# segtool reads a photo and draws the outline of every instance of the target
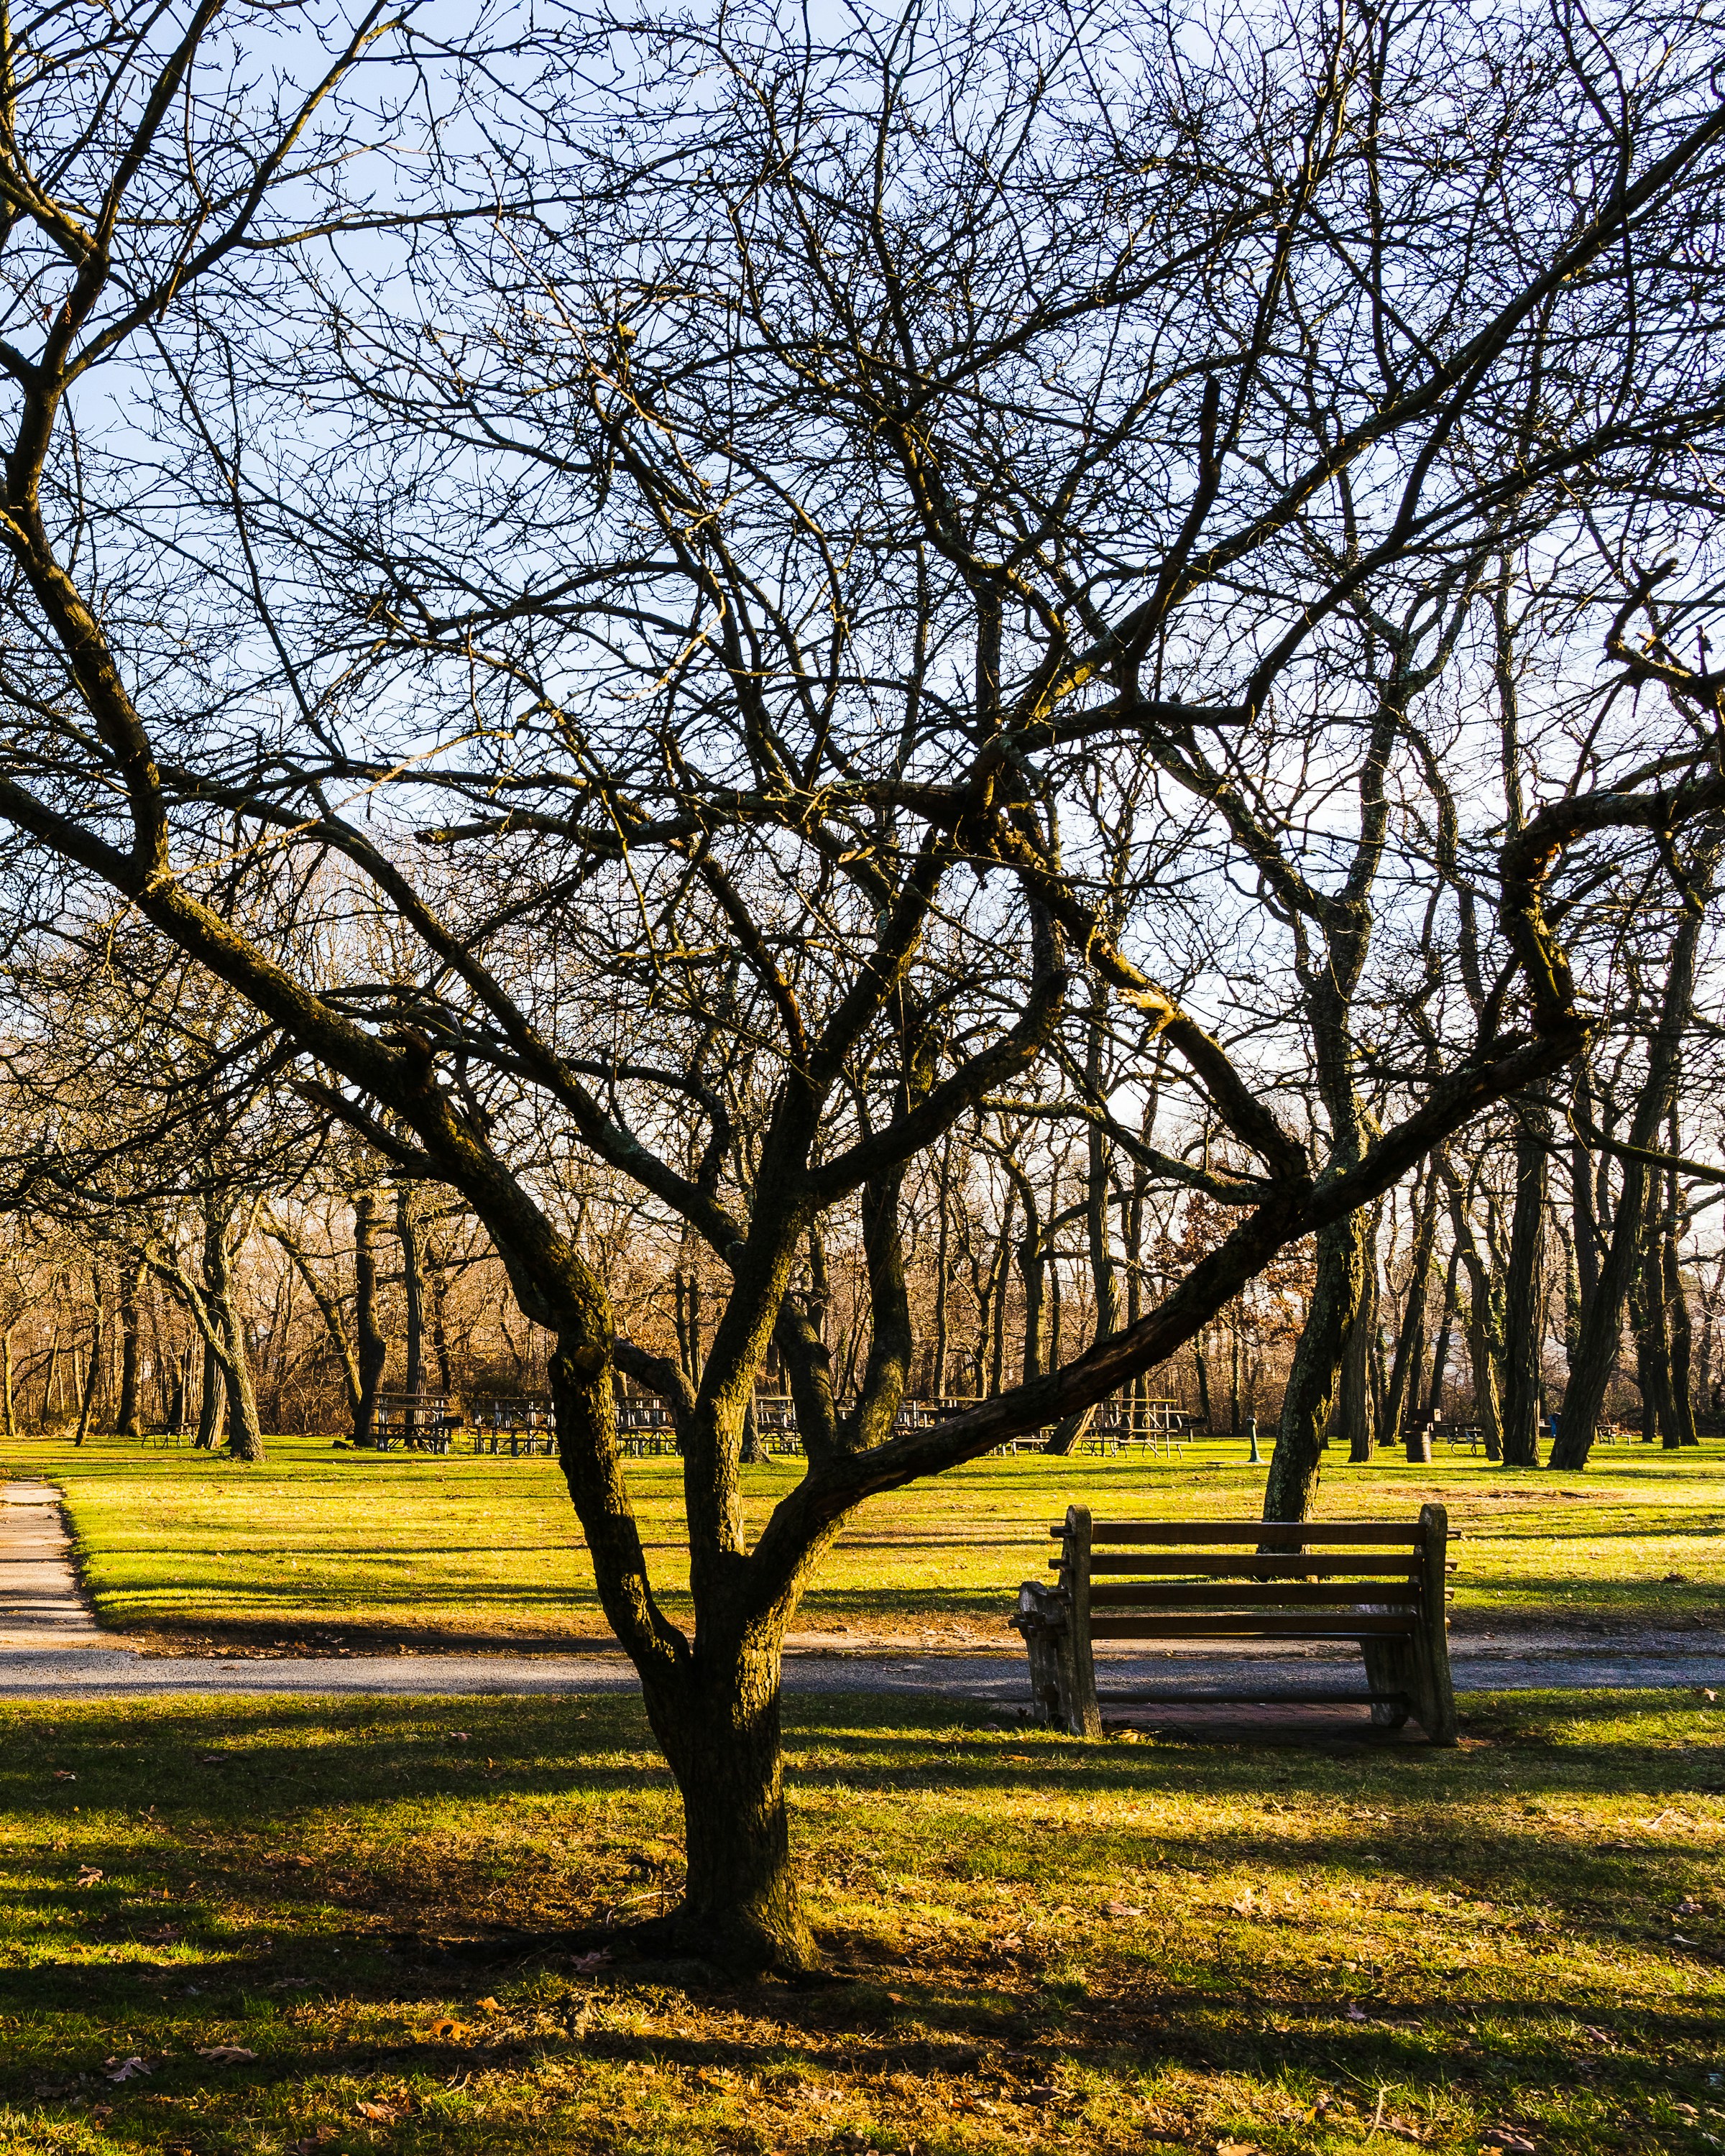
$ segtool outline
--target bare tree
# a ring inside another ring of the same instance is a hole
[[[1722,114],[1692,23],[1625,15],[1608,51],[1578,13],[1538,30],[1436,5],[1404,24],[1321,11],[1214,32],[1126,5],[1074,22],[1057,9],[861,18],[829,44],[769,9],[629,33],[557,8],[511,26],[511,68],[487,72],[377,14],[287,13],[276,90],[239,90],[204,8],[134,37],[102,16],[44,17],[13,54],[0,152],[10,314],[0,794],[19,885],[99,886],[254,1009],[295,1097],[351,1128],[400,1177],[450,1187],[485,1226],[524,1317],[547,1333],[562,1465],[604,1603],[684,1796],[689,1877],[675,1936],[736,1967],[804,1966],[814,1953],[790,1862],[778,1735],[779,1646],[813,1567],[858,1504],[1085,1409],[1172,1357],[1283,1250],[1316,1237],[1319,1273],[1272,1475],[1271,1507],[1299,1517],[1362,1270],[1358,1214],[1476,1115],[1550,1076],[1585,1040],[1552,880],[1620,832],[1650,847],[1725,802],[1707,744],[1607,731],[1504,839],[1475,815],[1441,862],[1390,783],[1436,798],[1413,707],[1462,637],[1482,563],[1711,438],[1721,409],[1710,327],[1656,269],[1717,215]],[[905,1238],[906,1177],[990,1099],[1034,1092],[1083,989],[1137,1014],[1183,1099],[1183,1126],[1128,1157],[1235,1224],[1132,1323],[932,1429],[898,1426],[914,1349]],[[624,1184],[698,1259],[685,1368],[619,1338],[569,1157]],[[1390,875],[1434,904],[1483,892],[1478,1004],[1383,994],[1381,1111],[1367,1116],[1352,1056],[1378,947],[1372,898]],[[662,1609],[621,1469],[613,1380],[619,1366],[680,1387],[694,1630]],[[776,1345],[795,1395],[808,1472],[755,1529],[738,1476],[757,1371]],[[865,1310],[850,1325],[854,1398],[829,1356],[822,1224],[855,1219]],[[1132,800],[1147,827],[1117,913],[1106,906],[1106,816]],[[102,431],[101,368],[119,367],[153,433]],[[361,190],[408,135],[436,150],[379,176],[405,207],[386,217]],[[1168,988],[1199,935],[1214,957],[1203,1004]],[[580,43],[627,59],[603,91],[568,64]],[[1344,786],[1354,828],[1332,864],[1318,829]],[[328,242],[367,233],[362,276]]]

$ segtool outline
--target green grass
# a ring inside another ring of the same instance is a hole
[[[438,1951],[444,1943],[653,1907],[676,1889],[677,1812],[637,1707],[628,1700],[233,1701],[5,1707],[0,1760],[0,2148],[11,2151],[426,2156],[768,2156],[872,2150],[961,2156],[1017,2151],[1480,2149],[1481,2133],[1507,2126],[1548,2155],[1717,2148],[1725,2140],[1725,1796],[1722,1712],[1676,1694],[1593,1694],[1475,1702],[1459,1753],[1403,1745],[1293,1751],[990,1732],[978,1714],[844,1697],[793,1703],[790,1796],[818,1933],[850,1981],[827,1989],[706,1989],[685,1971],[577,1969],[507,1948],[479,1964]]]
[[[271,1645],[340,1636],[347,1645],[593,1638],[605,1632],[579,1532],[554,1461],[334,1451],[321,1440],[274,1439],[269,1464],[252,1470],[191,1451],[148,1452],[109,1440],[8,1441],[0,1462],[13,1476],[48,1476],[63,1485],[86,1580],[103,1624],[160,1637]],[[1515,1474],[1461,1455],[1425,1470],[1389,1460],[1352,1469],[1337,1455],[1326,1471],[1321,1509],[1328,1517],[1410,1516],[1426,1498],[1445,1502],[1461,1538],[1455,1618],[1457,1629],[1725,1625],[1725,1445],[1716,1440],[1678,1455],[1624,1445],[1603,1450],[1588,1475]],[[1015,1643],[1004,1625],[1020,1580],[1045,1569],[1048,1527],[1070,1499],[1089,1502],[1101,1515],[1252,1517],[1260,1504],[1263,1471],[1242,1466],[1238,1440],[1193,1446],[1178,1466],[1128,1459],[992,1458],[866,1507],[827,1559],[797,1621],[803,1630]],[[629,1471],[655,1573],[675,1612],[685,1580],[678,1461],[634,1462]],[[781,1461],[745,1471],[749,1517],[757,1525],[796,1470]]]

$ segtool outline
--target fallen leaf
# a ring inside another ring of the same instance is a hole
[[[141,2056],[133,2056],[124,2059],[110,2058],[105,2061],[105,2077],[110,2082],[120,2083],[149,2074],[152,2071]]]
[[[167,1924],[144,1936],[148,1942],[153,1943],[177,1943],[184,1936],[181,1929],[171,1924]]]
[[[76,1883],[81,1887],[91,1886],[104,1880],[105,1873],[101,1869],[87,1865],[80,1867]]]
[[[611,1965],[612,1957],[608,1949],[599,1948],[591,1952],[572,1956],[570,1961],[571,1968],[579,1973],[590,1974]]]
[[[448,1741],[455,1743],[466,1743],[471,1741],[470,1732],[457,1730],[449,1732]]]
[[[1033,2105],[1043,2106],[1057,2101],[1061,2092],[1056,2087],[1048,2084],[1039,2084],[1018,2092],[1019,2101]]]
[[[459,2042],[472,2033],[466,2025],[453,2019],[445,2017],[434,2024],[433,2034],[435,2038]]]
[[[1228,1905],[1231,1912],[1241,1917],[1253,1912],[1257,1906],[1252,1890],[1247,1889],[1234,1901]]]
[[[1135,1918],[1142,1917],[1143,1912],[1141,1908],[1119,1902],[1110,1902],[1105,1905],[1105,1913],[1112,1917],[1120,1918]]]
[[[287,2156],[315,2156],[315,2152],[335,2141],[338,2137],[336,2128],[324,2124],[295,2143],[289,2144]]]
[[[499,2003],[493,1998],[488,1997],[479,1999],[476,2003],[476,2010],[490,2013],[496,2013],[501,2011]]]
[[[1257,2144],[1229,2140],[1219,2142],[1216,2145],[1216,2156],[1261,2156]]]
[[[54,1770],[53,1778],[57,1781],[66,1782],[74,1782],[77,1779],[76,1773],[68,1770]]]
[[[234,2044],[218,2044],[209,2047],[195,2047],[198,2056],[215,2063],[234,2063],[254,2061],[258,2056],[254,2051]]]
[[[1507,2127],[1490,2128],[1481,2135],[1483,2146],[1505,2152],[1507,2156],[1535,2156],[1536,2144],[1532,2139]]]
[[[1369,2018],[1368,2015],[1358,2005],[1350,2004],[1346,2011],[1346,2019],[1352,2022],[1362,2023],[1367,2021]]]

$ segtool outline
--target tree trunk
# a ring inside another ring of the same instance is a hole
[[[214,1450],[221,1426],[225,1398],[225,1384],[214,1344],[207,1339],[203,1342],[202,1373],[199,1420],[195,1442],[197,1450]]]
[[[1380,1442],[1398,1446],[1404,1441],[1410,1411],[1417,1414],[1426,1317],[1436,1239],[1439,1180],[1435,1168],[1429,1168],[1423,1180],[1413,1235],[1405,1305],[1394,1353]]]
[[[1473,1381],[1475,1414],[1487,1460],[1497,1462],[1502,1455],[1497,1368],[1502,1349],[1502,1325],[1497,1284],[1489,1257],[1482,1257],[1468,1211],[1469,1194],[1456,1171],[1445,1158],[1443,1165],[1454,1239],[1470,1285],[1467,1338]]]
[[[91,1267],[93,1310],[90,1348],[74,1443],[81,1447],[90,1429],[102,1373],[102,1352],[105,1332],[105,1314],[100,1267]]]
[[[352,1201],[355,1250],[355,1332],[358,1394],[353,1413],[352,1442],[356,1447],[371,1448],[375,1443],[377,1394],[387,1359],[388,1345],[379,1323],[376,1245],[377,1200],[373,1191],[357,1192]]]
[[[614,1390],[608,1358],[598,1368],[578,1342],[552,1356],[550,1373],[564,1474],[591,1548],[605,1612],[641,1676],[646,1712],[683,1797],[687,1870],[682,1904],[673,1915],[640,1928],[683,1951],[742,1974],[803,1972],[818,1964],[791,1861],[783,1776],[780,1718],[781,1645],[794,1595],[765,1614],[744,1609],[714,1571],[711,1548],[692,1553],[701,1628],[698,1653],[647,1601],[645,1562],[616,1454]],[[690,1453],[700,1460],[726,1441],[712,1427],[691,1433]],[[736,1399],[730,1409],[740,1419],[744,1402]],[[806,1573],[823,1542],[803,1561]]]
[[[1325,1433],[1348,1337],[1362,1296],[1364,1273],[1363,1219],[1356,1213],[1318,1230],[1312,1298],[1295,1349],[1266,1487],[1263,1517],[1266,1521],[1307,1519],[1317,1496]]]
[[[1106,1134],[1092,1122],[1088,1132],[1085,1200],[1085,1219],[1096,1307],[1095,1340],[1101,1340],[1113,1332],[1118,1323],[1118,1285],[1110,1242],[1109,1203],[1111,1183],[1111,1152]],[[1101,1099],[1104,1060],[1104,1036],[1107,1005],[1106,988],[1093,983],[1086,1040],[1086,1091],[1092,1101]],[[1062,1416],[1051,1432],[1045,1449],[1050,1455],[1068,1456],[1094,1418],[1095,1409],[1090,1408]]]
[[[1004,1373],[1006,1327],[1009,1282],[1011,1275],[1014,1215],[1016,1205],[1016,1191],[1009,1184],[995,1263],[992,1276],[991,1341],[988,1365],[988,1397],[997,1397],[1002,1390]]]
[[[119,1312],[121,1341],[121,1359],[116,1428],[119,1435],[133,1439],[141,1439],[142,1430],[139,1410],[139,1356],[140,1337],[138,1291],[142,1274],[141,1264],[123,1263],[120,1275]]]
[[[1587,1300],[1561,1416],[1559,1437],[1551,1453],[1551,1466],[1573,1472],[1586,1467],[1604,1397],[1620,1351],[1622,1317],[1628,1289],[1638,1262],[1648,1167],[1631,1156],[1622,1162],[1620,1195],[1594,1294]],[[1664,1128],[1674,1101],[1683,1034],[1689,1018],[1703,908],[1698,904],[1686,909],[1675,937],[1658,1023],[1649,1046],[1647,1067],[1630,1124],[1629,1143],[1640,1149],[1651,1149]],[[1691,859],[1692,889],[1710,893],[1721,851],[1722,834],[1710,828]]]
[[[1361,1276],[1359,1299],[1348,1333],[1338,1375],[1334,1435],[1348,1444],[1350,1464],[1369,1464],[1377,1431],[1371,1350],[1378,1323],[1377,1245],[1382,1201],[1361,1219]]]
[[[948,1308],[950,1289],[951,1142],[945,1147],[939,1174],[934,1353],[931,1377],[931,1394],[937,1399],[946,1396],[949,1349]]]
[[[1453,1248],[1446,1270],[1440,1322],[1434,1342],[1432,1363],[1426,1407],[1427,1415],[1434,1423],[1442,1418],[1443,1389],[1455,1320],[1459,1313],[1458,1292],[1460,1250]]]
[[[1528,1101],[1517,1115],[1514,1151],[1516,1187],[1505,1294],[1504,1343],[1503,1457],[1506,1466],[1537,1468],[1539,1465],[1543,1312],[1539,1265],[1547,1206],[1547,1170],[1551,1122],[1543,1103]]]
[[[251,1465],[263,1462],[265,1454],[259,1419],[250,1353],[244,1327],[233,1297],[230,1256],[226,1240],[225,1224],[213,1205],[206,1214],[204,1264],[208,1315],[223,1381],[227,1403],[228,1449],[231,1456]]]
[[[424,1367],[424,1284],[422,1255],[418,1225],[413,1214],[410,1187],[403,1183],[397,1192],[397,1232],[403,1257],[406,1310],[406,1343],[404,1384],[409,1404],[403,1427],[409,1440],[417,1434],[414,1401],[422,1388]]]
[[[1692,1392],[1693,1334],[1678,1253],[1677,1196],[1674,1178],[1668,1182],[1661,1243],[1672,1419],[1678,1446],[1698,1445]]]
[[[14,1408],[13,1378],[13,1327],[8,1327],[0,1337],[0,1398],[3,1398],[3,1434],[9,1439],[18,1435]]]

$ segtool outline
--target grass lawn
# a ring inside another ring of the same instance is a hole
[[[604,1634],[580,1534],[556,1464],[548,1460],[338,1452],[320,1440],[276,1438],[267,1466],[249,1469],[192,1451],[146,1451],[112,1440],[5,1440],[0,1466],[13,1477],[48,1476],[63,1486],[85,1574],[102,1623],[160,1639],[264,1645],[340,1638],[351,1647],[393,1642],[567,1640]],[[1601,1450],[1586,1476],[1515,1473],[1461,1455],[1422,1470],[1389,1459],[1358,1469],[1336,1455],[1325,1476],[1321,1512],[1329,1517],[1411,1516],[1427,1498],[1445,1502],[1459,1533],[1456,1629],[1725,1625],[1725,1445],[1716,1440],[1678,1455],[1625,1445]],[[950,1641],[981,1637],[1016,1645],[1004,1623],[1020,1580],[1045,1570],[1048,1526],[1072,1499],[1089,1502],[1101,1516],[1255,1516],[1264,1472],[1242,1466],[1238,1440],[1193,1445],[1178,1465],[1125,1459],[991,1458],[866,1507],[828,1558],[798,1622],[803,1630]],[[675,1614],[685,1578],[679,1461],[659,1458],[630,1465],[652,1562]],[[798,1469],[785,1460],[745,1471],[749,1514],[758,1522]]]
[[[1688,1695],[1507,1696],[1473,1703],[1461,1750],[1217,1748],[989,1731],[979,1714],[848,1696],[793,1702],[791,1801],[818,1933],[849,1981],[817,1989],[707,1989],[691,1972],[534,1959],[500,1943],[488,1962],[451,1956],[438,1944],[652,1907],[675,1887],[677,1813],[637,1708],[627,1700],[252,1701],[12,1706],[1,1709],[0,2148],[10,2152],[191,2152],[193,2156],[516,2156],[895,2151],[907,2156],[991,2156],[993,2151],[1475,2151],[1498,2128],[1546,2155],[1725,2146],[1725,1712]]]

